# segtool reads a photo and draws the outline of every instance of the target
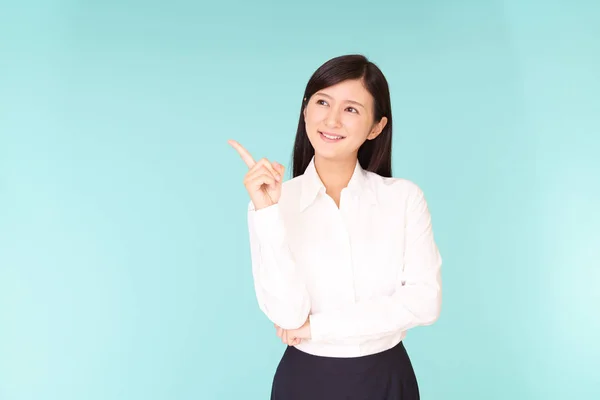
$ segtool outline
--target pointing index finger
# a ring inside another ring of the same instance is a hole
[[[228,142],[233,148],[237,150],[241,157],[248,167],[248,168],[252,168],[256,163],[255,161],[249,152],[235,140],[229,140]]]

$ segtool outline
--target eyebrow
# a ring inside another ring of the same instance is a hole
[[[362,104],[356,101],[352,100],[345,100],[345,102],[346,102],[358,105],[359,106],[366,109],[366,107]],[[332,99],[332,97],[322,92],[318,92],[314,95],[319,95]]]

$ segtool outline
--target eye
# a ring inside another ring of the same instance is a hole
[[[352,107],[349,107],[346,109],[353,113],[357,113],[358,115],[358,110],[356,108]]]
[[[316,101],[317,104],[322,105],[327,105],[326,101],[321,99],[320,99]]]

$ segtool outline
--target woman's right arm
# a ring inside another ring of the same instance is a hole
[[[310,312],[311,304],[309,294],[303,281],[297,270],[295,261],[287,243],[285,231],[278,203],[256,211],[250,202],[248,217],[252,270],[256,295],[260,308],[272,322],[284,329],[297,329],[305,323]]]

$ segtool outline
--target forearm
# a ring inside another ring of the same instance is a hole
[[[311,336],[314,341],[345,342],[358,343],[382,337],[418,326],[431,324],[439,317],[441,308],[441,284],[438,273],[434,271],[429,280],[415,284],[401,285],[392,296],[382,296],[366,300],[338,309],[316,313],[310,315]]]

